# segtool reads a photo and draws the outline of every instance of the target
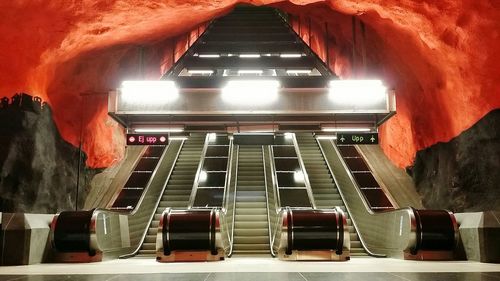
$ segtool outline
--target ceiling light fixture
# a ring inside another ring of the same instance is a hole
[[[329,95],[332,102],[340,104],[352,104],[353,106],[360,105],[372,105],[382,103],[387,97],[387,88],[383,84],[381,80],[334,80],[329,82]]]
[[[193,74],[212,74],[215,72],[212,70],[188,70],[188,73]]]
[[[263,70],[238,70],[238,74],[262,74],[263,72]]]
[[[286,73],[289,74],[309,74],[313,71],[309,70],[302,70],[296,69],[298,70],[287,70]]]
[[[259,58],[262,56],[259,54],[240,54],[239,57],[242,58]]]
[[[220,55],[218,54],[199,54],[198,57],[203,58],[220,58]]]
[[[276,100],[278,96],[278,89],[280,85],[279,81],[275,80],[233,80],[227,82],[226,86],[222,88],[222,99],[226,102],[236,104],[261,104],[270,103]]]
[[[120,93],[121,99],[126,102],[129,103],[147,104],[154,103],[167,103],[172,101],[178,98],[179,94],[179,90],[173,81],[159,80],[161,81],[123,81],[121,86]]]
[[[280,54],[280,57],[283,58],[299,58],[303,55],[302,54],[296,53],[283,53],[285,54]]]

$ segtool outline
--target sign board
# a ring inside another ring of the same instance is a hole
[[[337,144],[378,144],[378,133],[338,133],[337,136]]]
[[[168,134],[127,134],[127,145],[167,145],[168,143]]]

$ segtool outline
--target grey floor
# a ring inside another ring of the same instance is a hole
[[[317,281],[324,280],[347,281],[364,280],[377,281],[381,280],[386,281],[414,281],[418,280],[427,281],[477,281],[481,280],[486,281],[500,281],[500,272],[489,272],[485,273],[479,272],[454,272],[446,273],[412,272],[378,273],[362,272],[358,273],[354,272],[332,273],[310,272],[294,272],[292,273],[280,272],[267,273],[257,272],[244,273],[219,272],[215,273],[164,273],[142,274],[117,274],[61,275],[0,275],[0,281],[21,281],[25,280],[42,281],[76,280],[80,281],[103,281],[107,280],[120,281],[138,280],[145,281],[167,280],[184,281],[209,281],[213,280],[224,281],[228,280],[247,281],[252,281],[256,280],[261,281]]]

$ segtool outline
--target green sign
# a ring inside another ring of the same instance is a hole
[[[378,133],[340,133],[342,134],[337,134],[337,143],[340,144],[378,144]]]

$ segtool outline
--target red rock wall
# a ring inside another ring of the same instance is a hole
[[[500,54],[497,50],[500,45],[499,28],[500,9],[498,0],[467,0],[405,1],[388,0],[340,1],[294,1],[299,7],[285,1],[248,1],[257,4],[274,4],[301,18],[301,36],[326,60],[326,38],[328,38],[328,65],[342,78],[376,76],[385,80],[387,85],[396,89],[398,101],[398,114],[381,128],[382,146],[390,158],[400,166],[411,165],[416,151],[440,141],[447,141],[472,125],[489,111],[500,106],[500,92],[496,81],[499,77]],[[116,132],[121,130],[106,114],[106,92],[117,87],[122,79],[130,78],[158,78],[187,48],[187,36],[183,34],[190,32],[190,43],[198,35],[197,26],[229,10],[235,1],[185,1],[179,4],[172,1],[88,0],[70,2],[33,0],[29,1],[1,1],[0,6],[0,78],[0,97],[23,91],[40,96],[51,104],[57,125],[63,137],[75,146],[80,143],[80,124],[83,123],[83,148],[89,154],[88,165],[92,167],[105,167],[120,159],[123,153],[123,141]],[[356,62],[353,69],[350,56],[352,48],[351,14],[366,24],[367,70],[360,70],[360,44],[356,45]]]

